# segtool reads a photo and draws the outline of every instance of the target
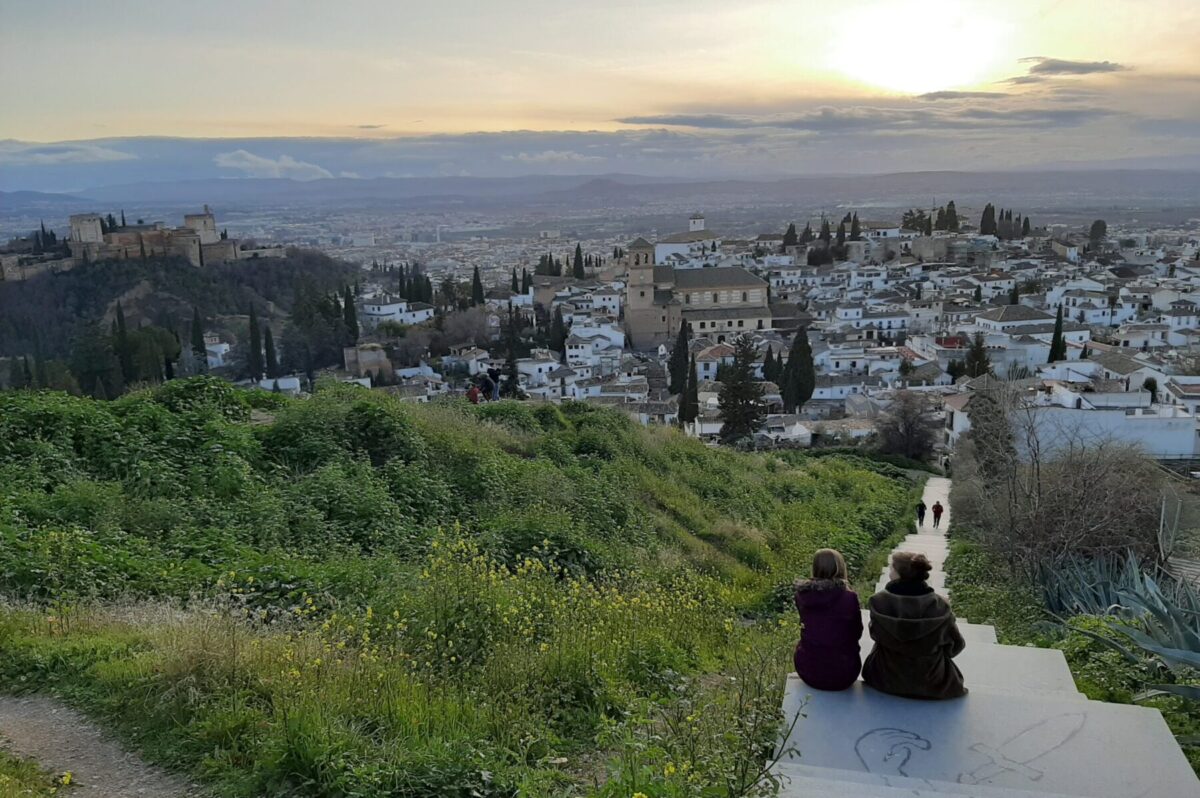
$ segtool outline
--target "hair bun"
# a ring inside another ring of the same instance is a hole
[[[892,566],[899,578],[905,580],[925,581],[932,570],[932,566],[925,554],[910,552],[896,552],[892,558]]]

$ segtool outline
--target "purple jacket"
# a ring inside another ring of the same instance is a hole
[[[824,690],[845,690],[857,680],[861,667],[859,643],[863,629],[861,614],[857,594],[835,580],[805,580],[796,586],[795,601],[803,625],[802,636],[795,650],[794,661],[796,671],[809,687]]]

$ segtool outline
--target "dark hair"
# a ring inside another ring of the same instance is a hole
[[[813,560],[812,579],[825,579],[840,582],[844,587],[848,581],[847,566],[841,553],[833,549],[823,548],[816,552]]]
[[[909,552],[897,552],[892,557],[892,567],[900,580],[911,581],[926,581],[933,568],[925,554]]]

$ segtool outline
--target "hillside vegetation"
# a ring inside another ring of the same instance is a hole
[[[517,795],[581,794],[671,796],[748,794],[761,779],[757,768],[777,733],[779,688],[797,632],[789,589],[819,546],[838,546],[858,573],[870,572],[906,519],[912,484],[898,469],[841,456],[793,462],[708,448],[671,430],[641,428],[620,414],[579,405],[406,405],[354,386],[328,385],[307,401],[235,389],[214,379],[195,377],[105,403],[50,393],[0,393],[0,587],[12,601],[0,614],[0,686],[12,691],[53,690],[104,719],[154,759],[192,772],[224,795]]]

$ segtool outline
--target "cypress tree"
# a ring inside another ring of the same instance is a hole
[[[1022,236],[1027,238],[1030,234],[1031,226],[1030,222],[1029,217],[1025,217],[1022,221]]]
[[[484,304],[485,298],[479,270],[479,266],[475,265],[473,274],[471,302],[472,306],[476,306]]]
[[[27,355],[22,357],[22,375],[23,387],[31,388],[35,387],[34,375]]]
[[[351,344],[356,344],[358,340],[360,331],[357,319],[355,303],[348,285],[344,289],[344,295],[343,318],[349,340]]]
[[[1019,295],[1019,286],[1014,283],[1013,287],[1010,291],[1009,302],[1011,305],[1015,305],[1019,304],[1020,300]]]
[[[255,308],[251,305],[249,312],[248,352],[247,357],[247,368],[251,379],[257,383],[263,376],[263,359],[261,333]]]
[[[518,294],[520,291],[517,274],[515,266],[512,268],[511,279],[511,290],[513,294]]]
[[[116,347],[123,380],[127,386],[134,380],[135,375],[132,348],[129,341],[125,317],[122,305],[118,301],[116,309]]]
[[[550,338],[550,344],[552,349],[561,352],[565,358],[565,343],[568,336],[568,330],[563,317],[561,305],[555,307],[551,325]]]
[[[688,337],[687,322],[681,320],[677,338],[668,361],[669,385],[669,392],[674,395],[682,393],[686,387],[688,356]]]
[[[957,232],[960,226],[954,201],[952,199],[947,205],[945,209],[945,229],[951,232]]]
[[[850,236],[850,240],[855,241],[861,240],[861,228],[857,212],[855,212],[852,217],[851,221]]]
[[[831,229],[828,219],[823,219],[818,237],[820,241],[829,244],[832,238]]]
[[[847,234],[845,222],[843,221],[838,226],[836,234],[836,243],[838,247],[844,246]]]
[[[815,389],[815,368],[806,328],[801,328],[794,337],[786,366],[783,371],[781,393],[784,402],[785,412],[795,413],[810,399]]]
[[[693,422],[699,415],[698,384],[698,378],[695,358],[693,354],[688,367],[686,383],[679,409],[678,416],[681,424]]]
[[[207,354],[204,339],[203,327],[201,318],[198,309],[194,307],[193,317],[191,327],[190,342],[192,351],[196,361],[198,374],[207,371]]]
[[[1049,354],[1048,362],[1051,363],[1066,359],[1066,347],[1063,328],[1063,309],[1061,304],[1057,309],[1056,316]]]
[[[773,349],[768,345],[768,349],[763,359],[762,372],[763,381],[772,381],[772,375],[774,368],[774,364]]]
[[[264,333],[265,363],[266,376],[273,379],[280,376],[278,361],[272,330],[269,324],[265,326]]]
[[[983,301],[982,290],[981,285],[976,285],[975,290],[974,288],[973,298],[976,303],[980,303]]]
[[[806,223],[806,226],[799,239],[799,244],[806,244],[812,242],[815,237],[811,227],[811,223]]]
[[[15,357],[9,358],[9,369],[8,388],[11,390],[18,390],[27,387],[27,384],[21,362]]]
[[[526,294],[528,293],[533,284],[532,276],[529,274],[528,270],[523,268],[522,271],[521,294]]]
[[[573,269],[573,277],[576,279],[584,279],[585,275],[583,257],[581,246],[581,244],[577,243],[574,254]]]

